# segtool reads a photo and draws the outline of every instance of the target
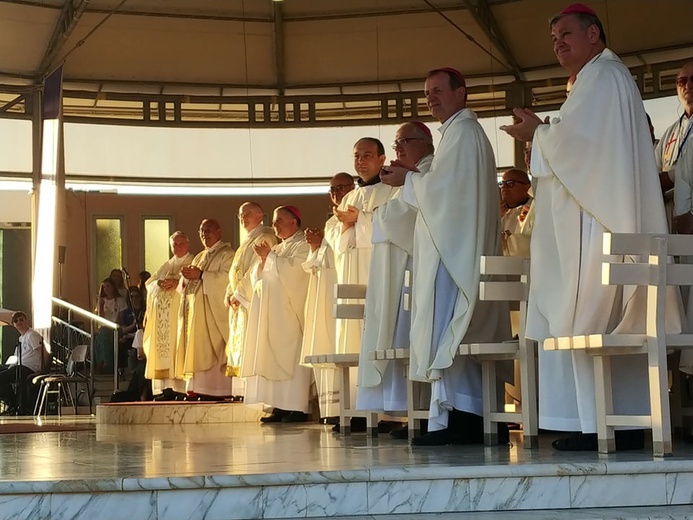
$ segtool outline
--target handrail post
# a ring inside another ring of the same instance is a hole
[[[94,372],[95,368],[94,349],[94,322],[91,320],[89,320],[90,326],[90,336],[89,359],[89,389],[90,393],[89,398],[89,402],[91,403],[94,396]]]
[[[114,377],[114,389],[113,393],[115,394],[119,389],[118,361],[118,329],[114,329],[113,335],[114,335],[113,349],[114,359],[113,365]]]

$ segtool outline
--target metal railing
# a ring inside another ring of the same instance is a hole
[[[93,395],[94,387],[94,344],[95,332],[100,328],[108,328],[113,330],[113,377],[114,393],[119,390],[118,355],[119,333],[119,325],[93,313],[53,296],[52,301],[60,309],[64,309],[67,314],[66,320],[53,316],[53,323],[62,326],[65,337],[55,344],[64,343],[58,356],[66,356],[64,363],[75,345],[85,343],[75,343],[79,337],[88,339],[89,349],[89,361],[88,365],[89,389],[90,395]],[[88,332],[74,325],[74,316],[78,316],[90,322]]]

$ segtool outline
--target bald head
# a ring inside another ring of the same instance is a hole
[[[501,200],[507,207],[512,208],[525,204],[529,198],[528,191],[531,185],[527,173],[522,170],[513,168],[505,172],[502,177],[502,181],[500,184]]]
[[[264,217],[264,212],[262,208],[258,203],[247,201],[240,206],[238,212],[238,218],[246,232],[250,232],[260,225],[261,225]]]
[[[205,248],[209,248],[221,240],[222,232],[219,222],[215,219],[203,219],[200,226],[199,231],[200,238]]]
[[[349,174],[345,172],[340,172],[333,176],[330,182],[330,198],[334,206],[338,206],[341,202],[345,195],[354,189],[354,178]]]
[[[403,124],[397,129],[393,146],[398,160],[411,164],[416,164],[424,157],[434,153],[431,135],[427,133],[418,125],[411,122]]]

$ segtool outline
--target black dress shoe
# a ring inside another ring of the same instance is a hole
[[[451,430],[449,428],[441,430],[434,431],[413,439],[412,440],[412,446],[438,446],[460,444],[466,444],[464,436],[457,432]]]
[[[552,447],[559,451],[597,451],[598,447],[598,443],[597,434],[573,433],[567,437],[558,439],[552,442]]]
[[[367,428],[367,423],[366,418],[362,417],[351,417],[350,420],[350,432],[353,433],[365,432]],[[340,433],[341,431],[339,422],[333,425],[332,431],[336,433]]]
[[[367,421],[365,417],[351,417],[350,420],[350,428],[352,433],[365,432],[367,429]]]
[[[390,433],[393,429],[397,429],[402,427],[402,422],[380,420],[378,423],[377,428],[378,433]]]
[[[291,423],[306,422],[308,419],[308,414],[298,411],[291,411],[281,419],[281,423]]]
[[[197,397],[198,402],[199,401],[218,402],[224,401],[226,398],[222,396],[216,396],[203,394],[199,394]]]
[[[645,434],[644,430],[617,430],[615,433],[615,443],[617,451],[644,449]]]
[[[291,412],[277,408],[275,408],[271,415],[261,418],[260,421],[265,424],[270,423],[277,423],[282,422],[283,418]]]
[[[598,451],[598,439],[596,434],[574,433],[567,437],[555,440],[552,444],[553,448],[560,451]],[[644,449],[644,430],[619,430],[615,432],[615,446],[617,451],[634,450]]]
[[[408,429],[407,425],[401,425],[398,427],[394,428],[389,432],[391,437],[395,439],[402,440],[408,440]]]

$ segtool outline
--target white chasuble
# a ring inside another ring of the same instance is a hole
[[[162,380],[162,389],[170,387],[177,391],[184,391],[184,384],[177,384],[172,381],[176,376],[182,372],[183,356],[183,350],[177,348],[177,337],[179,310],[181,298],[175,287],[169,290],[165,290],[158,285],[158,281],[173,280],[178,284],[180,277],[180,272],[183,267],[190,265],[194,257],[190,252],[182,257],[174,256],[158,268],[147,283],[147,318],[144,330],[143,341],[143,348],[146,358],[145,377],[154,380]]]
[[[341,226],[337,227],[334,233],[330,233],[326,238],[335,252],[336,257],[338,284],[367,284],[371,254],[372,220],[375,209],[399,194],[399,188],[394,188],[381,183],[376,184],[360,187],[349,192],[341,201],[339,209],[343,211],[349,206],[353,206],[359,210],[358,220],[355,225],[343,231]],[[360,348],[363,325],[363,320],[346,320],[338,319],[337,324],[337,353],[358,353]]]
[[[309,255],[303,266],[309,277],[308,290],[305,307],[305,325],[300,359],[302,363],[307,355],[336,354],[336,322],[333,312],[335,302],[334,291],[337,280],[337,272],[334,251],[324,237],[321,245]],[[313,368],[321,417],[331,417],[338,416],[340,398],[335,369],[321,368]],[[325,236],[334,235],[341,224],[333,215],[325,224]]]
[[[629,71],[611,51],[606,49],[579,72],[568,99],[550,125],[540,125],[535,133],[531,169],[536,180],[535,205],[536,216],[531,241],[531,280],[528,309],[527,336],[540,341],[547,337],[603,333],[613,331],[637,333],[645,329],[645,291],[628,287],[623,290],[601,284],[601,263],[610,259],[602,254],[602,232],[638,233],[667,233],[667,227],[645,112],[640,95]],[[585,352],[546,352],[539,348],[540,428],[596,433],[593,361]],[[649,413],[646,357],[620,356],[612,365],[615,412],[628,414]],[[667,330],[673,332],[680,330],[678,295],[672,290],[668,295]]]
[[[404,361],[370,361],[369,354],[374,351],[395,348],[409,348],[409,337],[411,318],[411,284],[414,229],[416,221],[416,208],[412,204],[414,196],[412,191],[408,197],[402,189],[397,197],[380,206],[374,213],[373,220],[372,252],[368,280],[368,288],[365,307],[365,320],[359,360],[357,406],[361,410],[400,411],[406,410],[406,370]],[[416,164],[417,170],[424,175],[429,169],[434,155],[427,155]],[[405,275],[408,279],[405,284]]]
[[[300,358],[304,324],[304,313],[309,277],[302,265],[308,257],[310,250],[303,231],[299,230],[293,236],[274,246],[267,257],[263,270],[258,273],[249,312],[245,346],[241,366],[241,377],[246,378],[245,404],[263,403],[281,409],[308,412],[309,390],[311,382],[311,370],[300,364]]]
[[[182,293],[181,311],[182,317],[179,321],[179,348],[183,345],[184,353],[183,375],[188,381],[187,390],[201,394],[224,396],[231,394],[231,379],[225,376],[226,363],[225,348],[228,337],[228,314],[224,301],[229,269],[233,259],[234,251],[230,244],[220,241],[196,255],[191,264],[203,270],[202,280],[181,280],[180,289]]]
[[[446,428],[448,413],[452,408],[481,415],[481,367],[470,357],[454,357],[460,342],[484,342],[510,339],[509,308],[502,302],[478,302],[481,255],[499,255],[501,251],[498,207],[499,199],[493,150],[474,113],[466,108],[449,118],[440,129],[442,137],[429,171],[424,175],[415,172],[407,176],[407,182],[412,184],[418,209],[414,238],[414,275],[409,378],[432,383],[429,422],[429,432]]]
[[[227,366],[226,371],[227,376],[238,376],[245,337],[248,311],[253,292],[251,268],[254,264],[257,258],[253,247],[265,241],[270,247],[276,244],[277,240],[271,227],[260,225],[251,231],[235,253],[231,267],[228,273],[228,284],[226,289],[225,300],[232,296],[241,303],[237,308],[229,307],[228,311],[229,327],[229,334],[226,349]]]

